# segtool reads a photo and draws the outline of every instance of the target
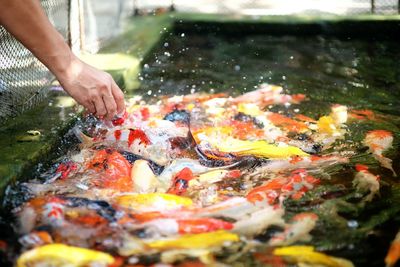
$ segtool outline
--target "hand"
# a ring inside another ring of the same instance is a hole
[[[99,117],[110,121],[116,114],[122,114],[125,108],[124,96],[120,88],[116,84],[110,75],[91,66],[74,57],[64,70],[55,74],[65,91],[80,104],[84,106],[89,112]]]

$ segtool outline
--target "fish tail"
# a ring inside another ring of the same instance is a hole
[[[394,170],[392,164],[392,160],[388,158],[382,156],[378,156],[377,159],[380,163],[382,166],[383,167],[384,167],[392,171],[394,177],[397,177],[397,174]]]

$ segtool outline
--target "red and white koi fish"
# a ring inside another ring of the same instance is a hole
[[[374,158],[384,167],[392,171],[394,176],[397,176],[392,166],[392,160],[388,158],[383,156],[384,152],[392,147],[393,141],[393,136],[390,131],[382,130],[372,130],[374,131],[369,131],[366,135],[364,140],[364,144],[369,147],[369,151],[373,154]]]
[[[135,226],[140,228],[145,227],[154,229],[158,233],[163,236],[168,236],[180,234],[196,234],[221,230],[230,230],[234,227],[232,223],[217,219],[211,218],[167,218],[163,219],[157,219]]]
[[[292,223],[287,226],[285,230],[281,233],[275,235],[269,242],[270,245],[275,246],[286,246],[294,243],[298,241],[307,241],[311,239],[310,232],[315,227],[318,217],[315,213],[302,213],[295,215],[292,219]]]
[[[353,181],[353,185],[357,188],[357,190],[364,192],[369,191],[369,194],[365,197],[365,201],[372,201],[373,197],[377,194],[379,194],[380,185],[379,183],[380,177],[375,175],[370,172],[369,171],[367,166],[359,164],[357,164],[356,167],[357,173]]]
[[[305,99],[305,94],[298,94],[292,95],[282,94],[284,88],[274,85],[270,85],[265,83],[261,84],[257,90],[247,93],[235,98],[233,102],[240,103],[256,103],[261,106],[264,106],[272,104],[299,103]]]
[[[254,202],[266,200],[271,204],[274,204],[279,197],[283,197],[285,198],[290,196],[293,199],[298,199],[302,197],[305,193],[313,188],[317,184],[319,184],[320,180],[315,178],[307,173],[306,169],[298,169],[300,170],[293,171],[289,177],[280,177],[269,180],[266,183],[251,190],[246,196],[249,201]]]
[[[395,265],[398,261],[400,257],[400,230],[396,235],[390,246],[389,250],[385,258],[385,262],[387,267],[390,267],[395,266]]]

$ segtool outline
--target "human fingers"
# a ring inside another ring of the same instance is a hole
[[[123,93],[116,83],[115,83],[113,79],[111,84],[112,88],[112,94],[114,98],[115,102],[117,106],[117,112],[118,114],[122,114],[124,112],[125,108],[124,94]]]
[[[106,115],[107,113],[107,111],[102,97],[98,96],[92,99],[92,100],[94,104],[95,108],[95,112],[94,114],[98,117],[102,117]]]
[[[105,107],[107,111],[105,119],[108,120],[112,120],[115,115],[116,115],[117,109],[117,105],[115,102],[113,97],[111,93],[104,95],[103,96],[103,101],[105,105]]]

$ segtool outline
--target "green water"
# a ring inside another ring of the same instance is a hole
[[[287,93],[302,93],[307,95],[308,102],[288,107],[270,107],[274,111],[279,111],[290,116],[298,108],[300,113],[316,118],[328,114],[332,104],[337,103],[345,105],[352,109],[369,109],[386,118],[379,121],[356,121],[349,124],[349,133],[344,142],[350,142],[362,147],[361,143],[367,131],[374,129],[384,129],[394,132],[394,147],[387,154],[393,161],[395,170],[399,173],[400,107],[400,69],[398,65],[400,57],[400,49],[397,42],[388,40],[380,41],[341,39],[330,37],[306,37],[251,35],[236,37],[219,36],[214,34],[205,35],[177,32],[177,34],[168,38],[154,51],[154,55],[145,65],[139,78],[142,82],[139,94],[154,96],[165,94],[184,94],[202,91],[209,92],[224,92],[234,96],[253,89],[260,83],[269,83],[283,86]],[[400,187],[399,178],[394,178],[389,171],[380,168],[376,161],[361,150],[359,156],[351,159],[350,163],[330,171],[334,174],[318,188],[299,201],[287,201],[285,205],[287,218],[300,211],[313,211],[321,217],[313,233],[313,240],[305,243],[315,246],[318,250],[350,259],[358,266],[384,266],[383,260],[389,245],[400,225],[400,209],[397,204],[400,200]],[[358,202],[352,190],[353,168],[355,163],[363,163],[372,166],[372,171],[381,175],[381,195],[371,203],[365,205]],[[246,264],[258,264],[250,257],[242,256],[241,260]]]

